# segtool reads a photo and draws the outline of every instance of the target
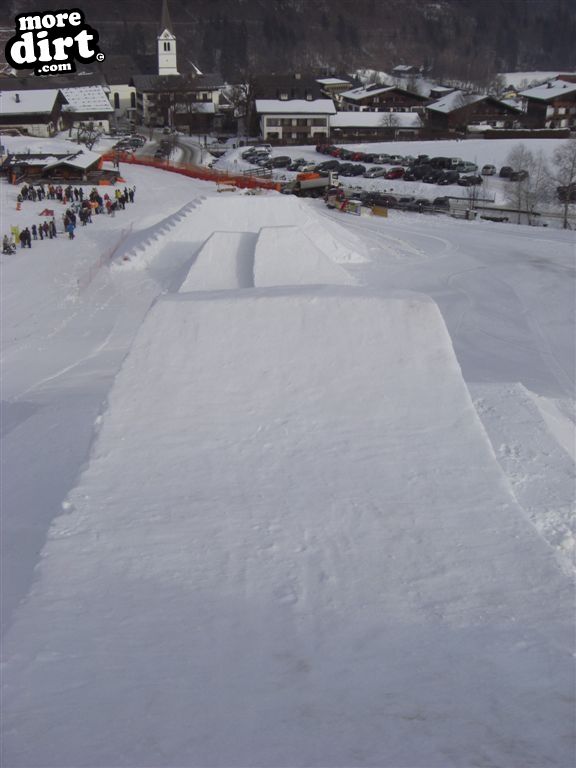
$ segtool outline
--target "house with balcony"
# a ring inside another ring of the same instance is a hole
[[[426,127],[442,132],[466,132],[468,126],[486,126],[507,129],[523,126],[524,113],[520,109],[490,96],[468,93],[457,90],[426,106]]]
[[[523,100],[526,109],[524,118],[526,127],[535,128],[560,128],[576,130],[576,81],[560,78],[520,92],[519,95]]]
[[[167,125],[173,127],[197,130],[201,132],[210,131],[220,102],[220,94],[224,84],[220,75],[210,74],[200,75],[190,74],[188,75],[136,75],[131,79],[136,91],[136,110],[137,122],[142,125],[161,127]]]
[[[51,89],[7,90],[0,91],[0,129],[7,129],[21,134],[42,137],[51,137],[63,128],[62,111],[63,107],[66,103],[66,99],[58,88],[49,88]]]
[[[423,113],[425,106],[429,101],[427,97],[396,86],[383,86],[376,83],[356,88],[340,93],[342,111],[353,111],[360,112],[365,111],[388,112],[416,112]]]
[[[255,111],[258,119],[260,134],[265,140],[299,144],[311,143],[330,136],[330,118],[337,113],[332,99],[324,99],[311,100],[297,99],[286,100],[274,99],[255,99]]]

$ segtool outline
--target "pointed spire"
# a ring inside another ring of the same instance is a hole
[[[162,7],[161,23],[160,25],[159,34],[162,34],[163,30],[167,30],[172,34],[174,34],[171,20],[169,12],[167,0],[163,0]]]

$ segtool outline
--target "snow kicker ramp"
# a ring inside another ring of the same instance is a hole
[[[148,316],[114,385],[89,464],[52,529],[31,593],[20,608],[5,645],[4,765],[56,767],[177,766],[384,766],[409,768],[571,765],[572,671],[569,649],[572,609],[568,583],[513,501],[474,411],[436,305],[422,297],[381,296],[352,287],[273,289],[176,294],[157,303]]]

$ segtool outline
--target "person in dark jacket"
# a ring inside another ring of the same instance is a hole
[[[31,227],[31,233],[34,240],[37,240],[38,238],[38,234],[37,227],[34,223]]]
[[[27,227],[20,233],[19,240],[20,238],[21,248],[27,247],[31,249],[31,237],[29,229]]]

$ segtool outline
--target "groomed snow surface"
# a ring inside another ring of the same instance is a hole
[[[574,327],[573,234],[550,231],[541,239],[530,228],[392,214],[388,220],[360,220],[282,195],[218,195],[211,185],[136,167],[126,177],[137,186],[136,203],[114,219],[99,217],[74,240],[43,243],[3,260],[3,363],[4,577],[3,765],[7,768],[301,767],[463,768],[468,766],[569,768],[573,763],[574,692],[572,559]],[[14,189],[3,187],[3,205],[13,210]],[[32,202],[13,218],[35,212]]]

